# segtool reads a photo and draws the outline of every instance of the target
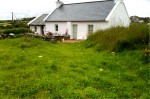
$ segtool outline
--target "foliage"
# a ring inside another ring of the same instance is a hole
[[[144,23],[132,23],[129,28],[121,27],[115,27],[105,30],[100,30],[93,34],[89,35],[89,36],[86,42],[85,43],[86,47],[90,47],[95,46],[98,51],[103,50],[117,51],[121,51],[131,49],[143,48],[146,44],[147,46],[149,42],[149,29],[148,25],[147,25]]]
[[[102,99],[119,98],[123,99],[136,98],[147,99],[150,97],[149,92],[149,65],[144,63],[142,59],[144,51],[140,49],[138,50],[119,52],[121,53],[112,53],[104,51],[98,53],[92,48],[85,48],[83,43],[58,43],[54,44],[47,42],[43,41],[39,39],[27,37],[21,37],[23,38],[8,39],[0,40],[0,98],[6,99],[9,98],[15,99],[16,98],[28,98],[51,99],[74,99],[78,98],[89,99]]]
[[[29,21],[18,20],[16,20],[12,22],[12,27],[15,28],[21,28],[19,27],[23,28],[21,27],[25,28],[29,28],[29,26],[27,26],[27,22]]]
[[[12,33],[16,34],[20,34],[29,32],[33,32],[28,28],[14,28],[12,29],[5,29],[1,31],[0,32],[6,34]]]
[[[30,18],[23,18],[19,20],[16,20],[12,21],[8,20],[0,21],[0,29],[4,29],[17,28],[28,28],[30,27],[26,24],[34,18],[34,17]]]
[[[20,34],[28,32],[33,32],[29,29],[29,25],[28,27],[27,24],[32,18],[23,18],[25,19],[10,21],[8,20],[4,21],[0,21],[0,34],[10,34],[8,33]]]

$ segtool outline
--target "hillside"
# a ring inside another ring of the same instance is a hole
[[[97,52],[94,48],[86,48],[84,42],[72,43],[58,43],[54,44],[37,39],[33,38],[25,37],[20,38],[0,40],[0,98],[6,99],[9,98],[38,98],[61,99],[74,98],[93,99],[97,98],[101,99],[110,98],[138,98],[143,99],[150,98],[149,93],[149,64],[145,60],[145,54],[143,49],[133,50],[128,50],[120,52],[101,51]]]

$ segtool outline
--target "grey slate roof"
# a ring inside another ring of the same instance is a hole
[[[55,22],[56,21],[105,21],[106,18],[115,5],[113,0],[109,0],[105,1],[100,1],[90,2],[78,3],[68,4],[64,4],[58,8],[57,8],[52,12],[53,13],[49,15],[45,21]]]
[[[35,19],[33,19],[33,21],[28,25],[45,25],[44,18],[49,14],[44,14],[40,16]]]

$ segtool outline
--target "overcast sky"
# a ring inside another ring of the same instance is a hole
[[[20,19],[18,18],[28,17],[37,16],[44,13],[49,13],[53,11],[56,7],[56,6],[55,2],[58,0],[1,0],[0,3],[0,20],[9,19],[11,19],[11,12],[14,12],[14,18]],[[150,0],[124,0],[127,10],[130,16],[136,15],[142,17],[150,17]],[[66,4],[71,3],[75,3],[82,2],[79,0],[74,0],[76,1],[68,0],[60,0],[62,1]],[[102,1],[100,0],[83,0],[82,1],[83,2],[96,1]]]

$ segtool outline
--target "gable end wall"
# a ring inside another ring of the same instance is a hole
[[[108,19],[110,27],[122,26],[127,27],[130,25],[130,19],[127,11],[125,6],[123,2],[118,3],[120,4],[116,4],[116,6],[113,11],[113,14],[112,12],[109,19]]]

